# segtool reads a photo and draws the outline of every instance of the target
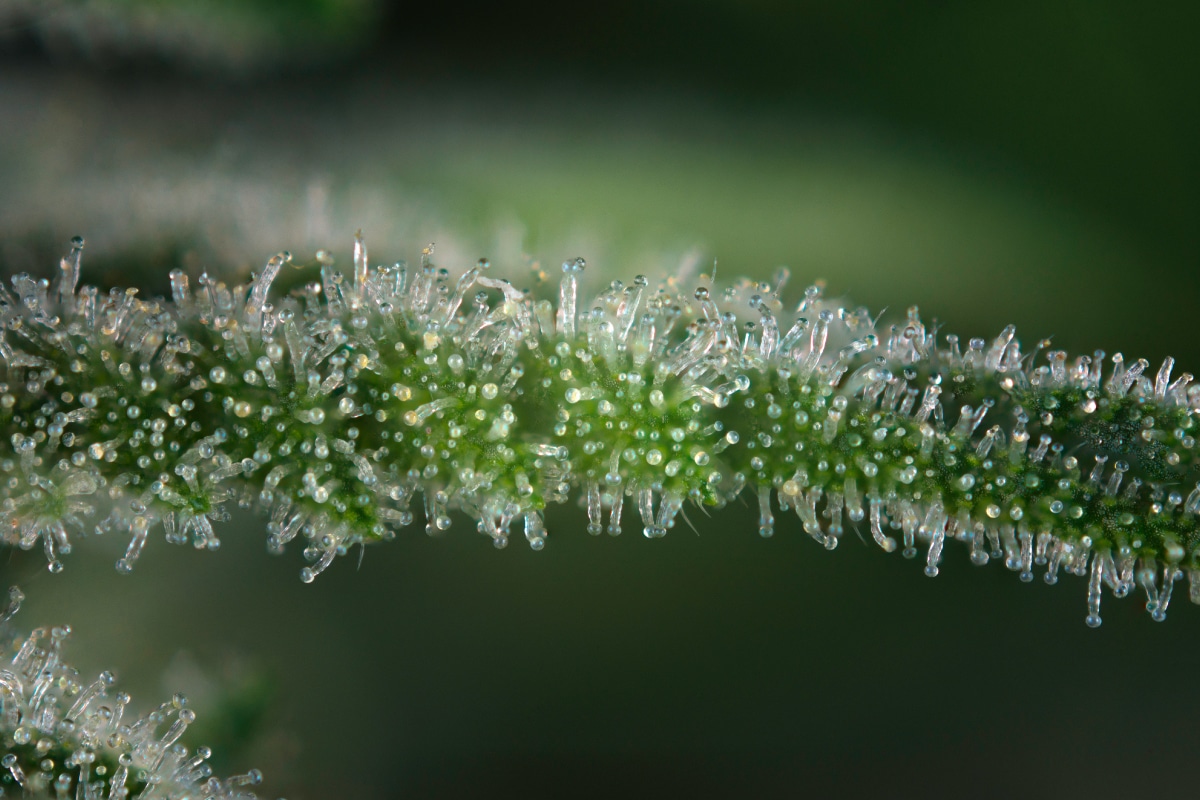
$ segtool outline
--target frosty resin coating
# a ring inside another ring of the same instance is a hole
[[[129,711],[130,695],[113,691],[114,674],[102,671],[94,680],[86,680],[62,658],[62,648],[72,630],[67,626],[18,633],[11,622],[24,598],[19,589],[10,588],[8,607],[0,612],[0,793],[10,796],[71,798],[78,800],[182,800],[189,797],[216,800],[253,800],[256,796],[245,788],[261,782],[258,770],[224,779],[214,777],[208,762],[212,751],[202,746],[190,751],[179,742],[196,717],[181,694],[140,717]]]
[[[1088,577],[1088,623],[1097,626],[1102,585],[1120,597],[1141,586],[1154,619],[1164,618],[1175,581],[1188,572],[1192,599],[1200,602],[1199,510],[1194,431],[1200,391],[1168,358],[1156,372],[1119,354],[1070,357],[1041,343],[1023,352],[1011,325],[992,341],[935,335],[912,308],[900,323],[882,328],[864,308],[843,308],[810,286],[796,309],[785,313],[780,294],[786,273],[769,285],[743,281],[715,296],[708,288],[616,281],[588,303],[578,295],[582,259],[565,262],[556,300],[539,299],[489,275],[484,260],[454,280],[426,254],[418,266],[371,266],[359,237],[349,277],[324,262],[318,282],[283,297],[270,289],[290,256],[275,255],[247,286],[171,272],[172,300],[142,300],[135,290],[79,287],[82,240],[76,240],[53,285],[18,274],[0,293],[0,357],[6,368],[0,391],[2,529],[4,541],[29,549],[41,539],[53,572],[92,513],[107,514],[95,528],[130,536],[118,569],[131,570],[152,529],[161,525],[168,540],[213,549],[229,502],[265,511],[271,550],[303,538],[308,582],[355,544],[388,538],[412,522],[415,500],[431,533],[449,528],[453,511],[465,512],[499,548],[516,532],[539,550],[548,536],[541,514],[546,505],[580,498],[591,534],[616,534],[636,516],[646,537],[664,536],[688,502],[719,507],[746,491],[757,499],[762,536],[775,532],[774,509],[795,512],[804,531],[831,550],[849,526],[868,532],[882,548],[924,558],[926,574],[936,575],[946,541],[961,540],[976,564],[998,557],[1027,581],[1040,563],[1049,583],[1063,570]]]

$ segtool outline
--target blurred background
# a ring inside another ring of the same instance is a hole
[[[1075,352],[1099,348],[1200,369],[1194,312],[1200,290],[1196,3],[828,2],[625,0],[601,4],[407,3],[355,0],[0,0],[0,272],[50,272],[72,234],[86,235],[89,280],[164,289],[170,267],[244,275],[282,248],[305,260],[321,247],[348,262],[351,235],[363,227],[376,261],[411,260],[431,241],[439,263],[457,271],[484,255],[524,284],[568,257],[586,256],[593,284],[718,260],[725,278],[792,268],[791,295],[821,277],[832,292],[895,315],[914,303],[962,336],[992,335],[1006,324]],[[4,551],[0,577],[28,591],[25,625],[74,624],[72,656],[85,672],[111,667],[145,705],[181,687],[201,715],[190,742],[212,744],[226,773],[258,765],[268,774],[259,796],[301,798],[644,796],[1133,796],[1194,792],[1200,617],[1178,593],[1168,624],[1153,624],[1137,600],[1105,600],[1102,629],[1086,629],[1083,580],[1025,586],[1000,566],[977,569],[954,547],[938,580],[849,536],[829,555],[792,524],[761,541],[750,508],[732,509],[659,541],[586,536],[578,508],[561,507],[548,518],[553,536],[541,554],[516,546],[498,553],[462,519],[441,539],[413,533],[338,564],[311,587],[299,582],[300,552],[267,557],[261,520],[237,516],[213,555],[153,543],[128,579],[111,569],[125,542],[93,537],[52,577],[39,554]]]

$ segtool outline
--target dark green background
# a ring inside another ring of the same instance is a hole
[[[1028,340],[1048,335],[1073,352],[1102,347],[1200,370],[1194,310],[1199,297],[1195,4],[878,3],[660,3],[388,6],[353,58],[336,65],[217,77],[169,63],[52,58],[33,40],[11,45],[0,63],[0,225],[9,266],[48,258],[70,234],[85,232],[94,269],[115,281],[148,264],[250,267],[278,248],[346,247],[350,230],[335,225],[323,242],[288,221],[313,174],[326,181],[336,220],[364,219],[378,259],[413,258],[425,240],[451,241],[446,261],[505,251],[499,230],[515,219],[522,249],[547,264],[582,253],[595,280],[672,267],[694,245],[730,276],[792,266],[792,295],[815,277],[874,309],[919,304],[962,335],[990,335],[1012,320]],[[1104,600],[1102,628],[1086,629],[1083,580],[1025,586],[998,564],[978,570],[953,546],[938,579],[849,535],[832,555],[808,539],[794,520],[764,542],[749,508],[731,509],[651,543],[635,533],[591,539],[574,507],[554,511],[546,551],[494,550],[462,519],[438,540],[413,531],[302,586],[299,552],[268,558],[259,521],[237,518],[216,555],[152,543],[130,579],[110,569],[123,541],[92,539],[76,549],[63,576],[46,575],[38,553],[6,553],[2,579],[21,582],[30,597],[26,624],[75,623],[75,658],[90,671],[115,666],[146,703],[167,691],[158,680],[181,648],[212,672],[231,671],[232,699],[209,710],[226,742],[247,741],[225,769],[258,764],[268,771],[267,797],[833,796],[1133,797],[1193,792],[1200,620],[1180,583],[1166,624],[1153,624],[1139,599]],[[197,211],[157,219],[146,188],[165,175],[168,196],[195,196]],[[223,215],[231,205],[254,224],[238,228]]]

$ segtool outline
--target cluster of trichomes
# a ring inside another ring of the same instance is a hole
[[[882,329],[865,309],[843,309],[811,286],[794,312],[782,310],[781,286],[743,282],[715,296],[709,289],[615,281],[589,303],[578,302],[582,259],[564,263],[556,303],[489,277],[485,261],[453,280],[425,254],[419,265],[371,266],[358,238],[349,276],[323,261],[319,280],[281,297],[270,288],[290,256],[279,253],[244,287],[171,272],[172,300],[142,300],[134,289],[79,288],[82,241],[77,240],[53,284],[18,274],[0,294],[0,355],[7,372],[0,390],[0,427],[8,452],[0,462],[0,519],[4,540],[29,549],[41,539],[54,572],[96,504],[108,514],[94,529],[130,536],[119,570],[132,568],[152,528],[161,524],[168,540],[212,549],[220,545],[213,527],[231,501],[265,510],[271,550],[302,537],[308,582],[353,545],[390,537],[413,521],[412,503],[418,496],[428,532],[444,531],[459,510],[501,548],[516,529],[537,550],[546,542],[543,507],[581,496],[591,534],[621,532],[624,508],[651,538],[665,535],[687,503],[719,507],[747,491],[758,497],[763,537],[774,533],[773,505],[796,513],[805,532],[831,550],[849,526],[863,526],[883,549],[924,556],[926,573],[935,576],[947,539],[964,541],[975,564],[999,557],[1026,581],[1039,563],[1052,584],[1062,569],[1088,578],[1088,624],[1097,625],[1102,584],[1121,597],[1140,584],[1155,619],[1164,617],[1175,580],[1187,571],[1200,602],[1200,500],[1194,432],[1200,390],[1186,373],[1172,380],[1172,359],[1151,375],[1146,363],[1035,348],[1023,352],[1010,326],[992,341],[936,335],[912,309],[897,325]]]
[[[126,710],[131,698],[124,692],[112,693],[114,676],[104,671],[91,682],[81,682],[78,672],[62,660],[62,648],[71,628],[38,629],[26,634],[15,631],[11,622],[24,597],[16,587],[10,589],[8,606],[0,616],[0,795],[40,796],[86,800],[181,800],[185,798],[207,798],[211,800],[254,800],[255,795],[244,788],[260,783],[261,775],[255,770],[223,780],[212,776],[209,748],[199,747],[192,752],[177,742],[195,717],[181,694],[148,713],[136,718]]]

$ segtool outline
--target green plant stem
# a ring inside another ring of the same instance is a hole
[[[901,323],[882,330],[866,311],[833,305],[811,286],[793,314],[782,313],[781,286],[740,283],[716,301],[704,286],[686,294],[668,281],[654,292],[640,275],[629,287],[617,281],[590,304],[579,308],[580,260],[565,263],[557,303],[536,298],[488,275],[484,261],[454,281],[425,254],[419,266],[371,267],[360,239],[349,278],[325,262],[316,281],[288,297],[272,297],[271,285],[290,257],[275,256],[250,285],[231,288],[202,276],[195,291],[183,273],[172,273],[173,300],[144,302],[131,290],[77,290],[82,243],[65,259],[55,287],[17,275],[14,296],[0,295],[7,382],[0,386],[0,423],[13,454],[0,463],[5,541],[29,548],[41,538],[54,571],[69,548],[68,527],[84,529],[94,496],[107,495],[113,507],[98,528],[127,531],[131,543],[117,568],[131,570],[153,525],[162,524],[169,540],[213,549],[228,501],[265,510],[272,550],[303,536],[309,582],[352,545],[389,538],[414,520],[409,504],[420,494],[428,532],[444,530],[459,509],[501,548],[516,524],[536,550],[547,541],[541,513],[545,505],[581,496],[591,533],[617,533],[636,515],[647,538],[665,535],[686,502],[719,507],[748,490],[759,497],[761,535],[775,533],[774,506],[796,512],[806,533],[833,550],[848,525],[868,528],[879,546],[915,557],[923,546],[927,574],[936,576],[947,539],[965,541],[976,564],[999,556],[1026,581],[1040,562],[1052,583],[1061,568],[1090,577],[1088,623],[1098,624],[1102,583],[1120,597],[1140,583],[1155,619],[1164,617],[1174,581],[1187,569],[1196,595],[1199,496],[1193,430],[1200,397],[1188,374],[1172,380],[1170,358],[1153,377],[1116,354],[1106,374],[1102,354],[1070,360],[1060,350],[1023,352],[1011,326],[992,342],[936,336],[912,308]]]

